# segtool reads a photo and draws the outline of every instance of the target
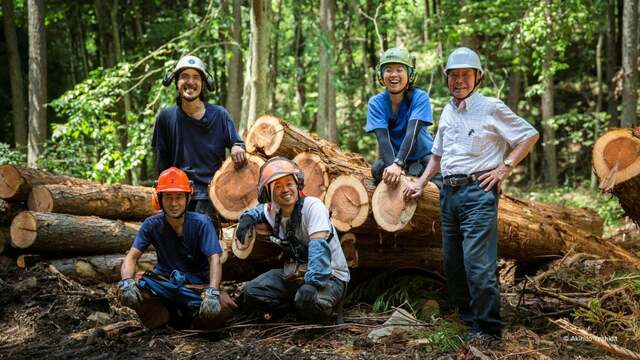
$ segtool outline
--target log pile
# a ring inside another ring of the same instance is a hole
[[[592,156],[593,169],[600,181],[600,189],[617,197],[626,215],[640,226],[640,127],[637,128],[630,128],[614,129],[607,132],[598,139],[594,145]]]

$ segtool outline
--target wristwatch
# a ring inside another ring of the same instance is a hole
[[[402,160],[398,158],[395,158],[393,162],[393,163],[397,165],[401,168],[404,169],[405,165],[405,162]]]
[[[504,165],[508,167],[512,167],[513,163],[512,160],[508,159],[504,159],[503,162]]]

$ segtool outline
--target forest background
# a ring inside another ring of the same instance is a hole
[[[595,208],[610,225],[622,214],[616,199],[599,195],[591,170],[591,149],[595,139],[610,127],[638,127],[638,0],[505,0],[483,1],[447,0],[390,0],[386,1],[288,0],[215,1],[107,0],[83,1],[3,0],[0,60],[0,163],[27,163],[60,173],[101,181],[148,184],[155,176],[151,136],[158,109],[175,104],[175,88],[161,86],[161,80],[183,54],[194,54],[204,59],[215,81],[215,90],[206,94],[209,102],[226,106],[241,132],[267,111],[337,143],[345,150],[361,153],[371,162],[377,156],[375,138],[364,131],[368,98],[383,89],[376,81],[376,66],[382,50],[397,46],[409,48],[417,57],[418,85],[431,96],[435,133],[438,118],[449,97],[443,72],[447,54],[458,46],[470,46],[480,54],[486,73],[480,92],[500,98],[539,130],[543,138],[510,179],[509,191],[538,200]]]

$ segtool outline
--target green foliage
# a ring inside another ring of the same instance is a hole
[[[26,154],[17,150],[11,148],[9,144],[4,143],[0,142],[0,164],[24,164],[26,161]]]
[[[457,351],[464,343],[463,339],[467,329],[460,321],[453,321],[443,318],[439,318],[435,317],[429,323],[429,327],[422,331],[418,332],[419,339],[424,339],[426,350],[429,354],[434,354]]]

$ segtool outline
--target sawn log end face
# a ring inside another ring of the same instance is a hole
[[[368,194],[364,186],[358,179],[350,175],[341,175],[332,181],[325,197],[325,205],[330,209],[331,213],[332,222],[338,231],[345,232],[362,225],[367,219],[369,211],[369,199]]]
[[[31,246],[35,241],[37,237],[37,220],[33,213],[29,211],[23,211],[13,219],[10,230],[12,246],[23,249]]]
[[[11,165],[0,165],[0,198],[5,199],[12,199],[18,195],[22,188],[27,184],[15,166]]]
[[[274,154],[279,147],[284,135],[284,127],[281,123],[284,121],[272,115],[262,115],[259,119],[258,118],[249,131],[246,143],[248,153],[253,153],[257,151],[263,152],[265,155],[270,156]]]
[[[403,195],[403,191],[407,184],[408,178],[403,178],[398,186],[392,188],[388,186],[383,181],[379,184],[374,193],[372,199],[372,211],[377,224],[383,229],[390,232],[395,232],[404,228],[412,218],[415,212],[417,205],[416,201],[405,202]]]
[[[231,220],[237,220],[243,210],[257,205],[257,188],[259,177],[259,170],[264,162],[262,158],[252,155],[248,155],[246,165],[236,170],[231,159],[227,159],[216,173],[210,184],[209,191],[209,195],[217,211],[224,217]]]

